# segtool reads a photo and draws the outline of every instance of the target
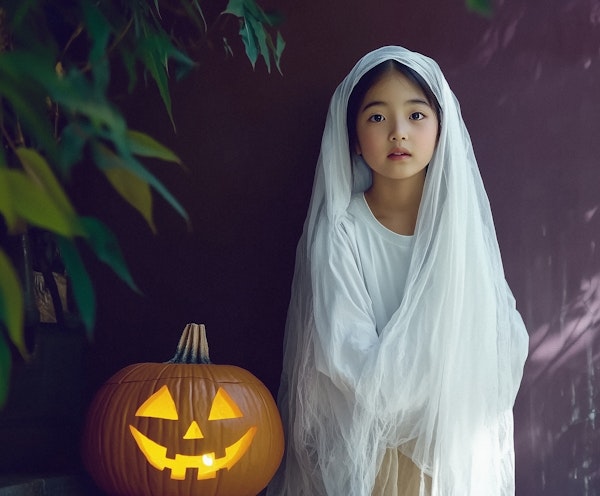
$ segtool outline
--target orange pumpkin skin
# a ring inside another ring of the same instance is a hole
[[[86,468],[96,482],[107,494],[122,496],[255,496],[267,485],[281,462],[284,446],[282,424],[276,405],[269,391],[260,380],[245,369],[229,365],[166,363],[142,363],[128,366],[117,373],[102,386],[91,403],[84,428],[82,455]],[[153,396],[161,395],[172,401],[171,418],[144,414],[142,405],[152,401]],[[159,460],[148,458],[132,433],[166,449]],[[214,417],[220,400],[229,418]],[[202,455],[208,456],[215,469],[209,466],[200,468]],[[235,456],[230,454],[243,437],[247,446],[239,450]],[[222,397],[231,400],[233,407],[223,403]]]

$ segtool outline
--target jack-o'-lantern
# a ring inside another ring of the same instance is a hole
[[[184,331],[175,356],[170,362],[135,364],[122,369],[103,385],[90,405],[84,430],[82,454],[86,468],[100,487],[109,494],[121,496],[218,496],[255,496],[265,487],[277,469],[283,454],[283,432],[278,410],[268,389],[251,372],[235,366],[210,364],[204,326],[189,324]]]

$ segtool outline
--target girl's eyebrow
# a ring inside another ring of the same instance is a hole
[[[420,104],[424,105],[428,107],[431,107],[428,101],[418,98],[414,98],[416,99],[411,99],[406,101],[405,104]],[[368,103],[362,108],[361,112],[363,112],[371,107],[376,106],[383,105],[387,105],[387,103],[383,101],[373,101]]]

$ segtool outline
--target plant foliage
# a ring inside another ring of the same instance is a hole
[[[103,174],[116,193],[137,211],[154,231],[152,191],[156,192],[188,222],[188,217],[183,207],[142,162],[146,158],[181,164],[176,154],[143,132],[129,128],[124,117],[110,98],[111,64],[122,64],[128,77],[130,91],[134,91],[141,73],[156,84],[167,114],[174,127],[169,85],[171,74],[178,78],[190,72],[195,66],[183,36],[203,41],[210,47],[215,25],[222,26],[230,19],[239,24],[239,33],[252,67],[261,56],[270,72],[272,61],[278,69],[285,44],[276,26],[280,18],[264,11],[254,0],[229,0],[209,23],[199,0],[11,0],[0,2],[0,124],[3,145],[0,149],[0,230],[13,237],[25,232],[31,227],[40,228],[53,235],[71,282],[79,317],[90,335],[94,326],[95,302],[93,287],[78,247],[79,242],[85,242],[97,258],[113,269],[132,289],[137,290],[115,237],[110,228],[97,218],[80,215],[67,194],[67,185],[75,167],[91,162]],[[11,348],[16,348],[23,356],[27,355],[23,331],[24,302],[22,284],[8,252],[0,247],[0,407],[6,398],[11,366]],[[221,36],[219,41],[228,53],[233,52],[226,37]]]
[[[493,14],[492,0],[465,0],[465,2],[467,9],[485,17],[489,17]]]

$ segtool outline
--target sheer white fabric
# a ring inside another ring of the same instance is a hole
[[[286,428],[287,446],[283,464],[269,487],[269,496],[370,496],[386,450],[398,449],[422,470],[419,496],[508,496],[514,494],[513,406],[527,352],[527,334],[505,279],[489,204],[458,103],[435,61],[399,47],[383,47],[363,57],[335,91],[329,107],[308,215],[298,249],[284,344],[284,363],[278,401]],[[394,59],[416,70],[431,87],[442,108],[440,138],[428,170],[415,231],[404,298],[378,335],[370,294],[352,252],[352,241],[345,226],[351,195],[369,187],[370,173],[360,157],[350,155],[346,125],[346,106],[353,87],[366,71],[387,59]]]

